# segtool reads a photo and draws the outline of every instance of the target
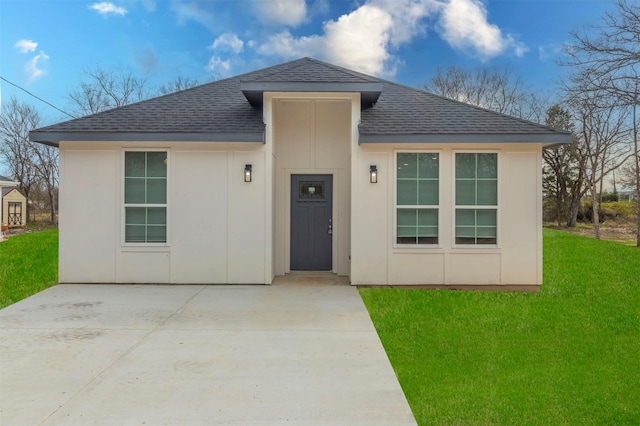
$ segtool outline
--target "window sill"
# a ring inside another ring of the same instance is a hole
[[[129,243],[121,245],[120,250],[122,252],[166,252],[170,250],[170,245],[166,243]]]

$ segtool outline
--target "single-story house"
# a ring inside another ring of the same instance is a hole
[[[271,284],[275,277],[295,271],[327,271],[349,278],[352,285],[490,286],[535,290],[542,281],[542,148],[572,141],[569,133],[478,108],[310,58],[305,58],[32,131],[31,140],[60,148],[60,283],[233,283]]]
[[[18,187],[19,183],[12,180],[4,176],[0,176],[0,222],[9,226],[10,227],[16,227],[25,226],[27,218],[26,216],[27,210],[26,212],[27,201],[25,196],[19,191]]]

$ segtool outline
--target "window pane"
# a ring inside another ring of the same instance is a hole
[[[437,229],[438,223],[438,209],[419,209],[418,212],[418,225],[422,227],[426,226],[433,227]]]
[[[162,204],[166,203],[166,179],[162,178],[157,178],[155,179],[147,179],[147,198],[146,202],[150,204]]]
[[[497,154],[493,153],[485,153],[483,154],[477,154],[477,178],[497,178]]]
[[[495,238],[478,238],[476,244],[483,245],[488,244],[493,245],[497,244],[497,239]]]
[[[497,211],[493,209],[492,210],[476,209],[456,209],[456,244],[497,244]]]
[[[405,180],[399,180],[397,183],[397,205],[417,205],[417,182],[413,180],[403,181]]]
[[[166,226],[151,225],[147,227],[147,242],[152,243],[162,243],[166,242]]]
[[[125,203],[145,203],[145,178],[125,178]]]
[[[497,180],[481,180],[477,182],[477,205],[497,205]]]
[[[476,210],[470,209],[456,209],[456,226],[475,226],[475,214]]]
[[[477,230],[477,235],[479,238],[482,237],[490,237],[495,238],[497,234],[497,230],[496,227],[479,227]]]
[[[397,153],[397,165],[398,169],[397,176],[399,178],[417,178],[417,153]]]
[[[477,210],[477,224],[480,226],[496,226],[497,222],[496,218],[497,214],[496,210]]]
[[[472,180],[456,180],[456,205],[476,205],[476,181]]]
[[[125,152],[125,177],[145,177],[145,152]]]
[[[475,237],[475,229],[474,227],[462,226],[456,226],[456,237]]]
[[[402,237],[398,236],[397,239],[397,244],[415,244],[417,243],[417,239],[415,236],[409,237]]]
[[[439,154],[437,153],[422,153],[418,155],[419,170],[418,177],[421,178],[439,178],[439,160],[438,162]]]
[[[132,243],[142,243],[146,242],[145,231],[146,227],[143,225],[126,225],[125,230],[125,242]]]
[[[163,225],[166,224],[166,208],[162,207],[156,208],[147,208],[147,216],[148,224],[159,224]]]
[[[418,205],[439,205],[439,186],[437,180],[419,180],[418,183]]]
[[[167,165],[166,167],[167,152],[147,152],[147,177],[166,177],[166,173]]]
[[[476,178],[476,154],[470,153],[456,153],[455,168],[456,166],[456,178]]]
[[[457,245],[458,244],[474,244],[476,243],[476,239],[472,237],[456,237],[455,241]]]
[[[416,236],[417,228],[415,227],[398,227],[398,237],[414,237]]]
[[[434,227],[430,226],[428,227],[418,227],[418,237],[437,237],[438,231],[437,227]]]
[[[128,225],[146,225],[146,208],[142,207],[143,208],[133,207],[127,207],[125,210],[125,223]]]
[[[415,226],[417,221],[416,215],[417,209],[397,209],[397,222],[398,226]]]

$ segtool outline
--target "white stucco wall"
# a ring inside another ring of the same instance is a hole
[[[538,285],[542,283],[542,233],[541,144],[432,144],[428,145],[404,144],[369,144],[353,146],[352,232],[351,251],[352,258],[351,283],[362,285]],[[422,152],[438,152],[440,156],[440,186],[439,245],[433,248],[397,246],[394,239],[395,221],[395,153],[399,150]],[[461,247],[454,244],[454,155],[456,151],[471,152],[498,152],[498,242],[496,246]],[[369,182],[369,165],[377,165],[379,181],[376,185]]]
[[[131,143],[61,142],[60,147],[60,282],[177,283],[241,283],[270,284],[274,276],[289,273],[290,243],[290,183],[292,174],[331,174],[333,178],[333,273],[349,275],[353,285],[540,285],[542,280],[542,233],[541,144],[357,144],[360,104],[358,95],[321,93],[311,94],[265,93],[265,143]],[[168,149],[168,244],[154,246],[129,245],[123,244],[123,164],[125,148]],[[408,247],[395,245],[395,153],[399,150],[437,152],[440,156],[440,184],[439,243],[437,247]],[[459,247],[454,244],[454,155],[456,151],[498,152],[498,242],[497,246]],[[244,164],[253,164],[253,182],[245,183],[243,179]],[[378,166],[378,184],[369,183],[369,165]]]
[[[212,143],[69,143],[61,142],[60,147],[60,282],[177,283],[271,283],[271,271],[265,256],[267,225],[272,218],[267,212],[266,186],[271,184],[265,165],[265,148],[263,144]],[[168,149],[168,241],[166,245],[150,246],[124,245],[123,240],[123,153],[125,146],[129,148]],[[252,164],[254,177],[252,183],[244,183],[244,164]]]

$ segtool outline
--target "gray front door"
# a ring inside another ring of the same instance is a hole
[[[290,270],[297,270],[332,271],[332,175],[291,175],[291,239]]]

